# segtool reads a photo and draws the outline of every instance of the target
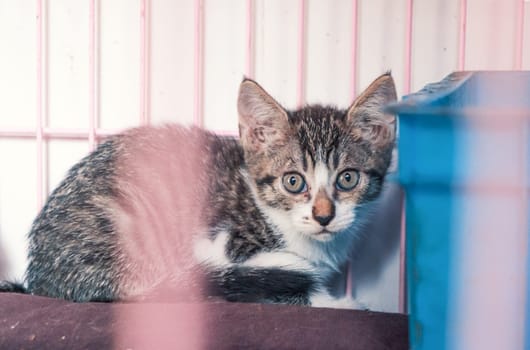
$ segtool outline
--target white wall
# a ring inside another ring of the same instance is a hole
[[[57,128],[87,128],[89,109],[89,0],[43,0],[45,8],[44,83],[46,126]],[[194,0],[150,0],[148,36],[148,113],[152,122],[177,121],[191,124],[194,111]],[[98,12],[96,44],[98,48],[96,60],[98,126],[107,129],[122,128],[139,124],[140,110],[140,0],[96,0]],[[236,96],[238,85],[246,70],[246,20],[247,2],[243,0],[205,1],[204,25],[204,125],[210,129],[236,132],[237,127]],[[305,97],[308,103],[330,103],[345,107],[352,101],[352,0],[308,0]],[[31,129],[36,126],[37,84],[36,0],[0,0],[0,130],[8,128]],[[0,138],[0,266],[0,277],[22,277],[25,263],[25,235],[37,211],[36,156],[35,140]],[[255,0],[255,78],[287,107],[295,107],[297,103],[298,39],[299,1],[271,0]],[[400,95],[404,93],[405,77],[406,0],[359,0],[357,67],[357,93],[385,70],[392,69]],[[438,80],[457,68],[459,5],[458,0],[416,0],[413,9],[412,92],[427,83]],[[516,18],[517,0],[468,0],[466,69],[512,69],[515,59]],[[373,232],[389,232],[387,247],[379,242],[385,235],[371,234],[372,243],[363,243],[366,250],[359,252],[354,292],[381,310],[397,311],[397,226],[395,209],[389,226]],[[88,141],[54,140],[48,142],[45,173],[50,177],[44,188],[53,189],[73,163],[88,151]],[[524,35],[523,68],[530,67],[530,35]],[[530,14],[527,6],[524,13],[527,20]],[[396,193],[388,196],[396,203]],[[371,271],[371,276],[364,276],[362,271]],[[373,256],[381,258],[374,263]]]

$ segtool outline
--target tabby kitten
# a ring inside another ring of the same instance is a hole
[[[359,225],[366,218],[365,209],[378,198],[390,162],[395,136],[395,117],[383,112],[383,106],[397,98],[392,76],[388,73],[377,78],[348,110],[313,105],[293,111],[285,110],[254,81],[246,78],[240,85],[238,104],[240,138],[223,137],[195,128],[190,129],[174,125],[159,127],[139,127],[109,138],[72,168],[36,218],[29,234],[29,263],[25,278],[25,292],[77,301],[108,301],[141,298],[164,289],[171,295],[220,296],[228,300],[332,306],[338,302],[326,290],[326,282],[347,259]],[[15,290],[16,285],[4,283],[3,288]]]

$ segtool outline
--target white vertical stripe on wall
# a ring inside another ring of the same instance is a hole
[[[36,172],[36,152],[35,141],[29,140],[0,139],[0,158],[2,163],[0,173],[0,268],[0,277],[19,278],[23,275],[26,263],[26,235],[37,209],[36,184],[35,176]]]
[[[508,70],[513,69],[514,56],[515,52],[516,26],[516,13],[518,0],[468,0],[467,40],[466,57],[466,69],[475,70],[493,69],[502,70]]]
[[[205,1],[204,26],[205,39],[204,46],[204,95],[203,106],[205,127],[212,129],[237,131],[237,96],[239,84],[244,76],[246,65],[246,47],[245,42],[247,29],[246,24],[247,9],[245,1],[237,0],[227,0],[223,1]]]
[[[35,112],[37,108],[35,93],[37,87],[36,72],[36,42],[35,38],[36,26],[35,20],[36,4],[33,0],[10,1],[0,0],[0,38],[3,48],[0,58],[0,124],[2,128],[35,128]],[[0,276],[21,277],[25,267],[25,249],[26,245],[25,234],[37,209],[36,192],[36,152],[35,141],[28,140],[0,139],[0,265],[4,267],[0,272]]]
[[[45,30],[48,40],[44,42],[43,49],[47,57],[48,77],[47,89],[48,107],[48,126],[66,128],[88,128],[88,60],[89,56],[88,45],[88,1],[54,0],[43,3],[43,11],[47,13],[47,21],[45,21]]]
[[[359,44],[359,87],[358,91],[360,92],[377,76],[386,70],[391,69],[396,83],[396,87],[400,96],[403,92],[404,80],[404,54],[406,21],[406,0],[391,1],[385,0],[372,0],[368,2],[366,1],[360,3],[359,8],[359,29],[360,33]]]
[[[428,83],[440,80],[457,67],[458,55],[458,39],[459,1],[434,0],[429,1],[414,1],[414,11],[418,15],[414,17],[413,26],[413,51],[412,63],[413,67],[412,82],[413,88],[418,89]]]
[[[99,0],[100,11],[99,15],[100,21],[99,36],[100,50],[99,58],[100,104],[99,108],[100,116],[100,128],[121,128],[139,125],[140,111],[139,112],[140,101],[140,5],[139,1],[121,0]],[[86,44],[86,40],[79,40]]]
[[[150,106],[151,122],[158,123],[178,120],[185,124],[193,123],[194,63],[194,37],[195,33],[194,12],[194,1],[155,0],[151,2],[150,63],[150,91],[151,101]]]
[[[2,50],[0,56],[0,93],[1,99],[0,124],[2,128],[11,127],[35,127],[35,111],[37,107],[34,95],[37,86],[36,75],[36,45],[35,34],[36,28],[35,19],[36,5],[34,0],[24,0],[16,1],[0,0],[0,41],[2,45]]]
[[[297,87],[298,19],[299,1],[265,0],[256,0],[256,80],[272,94],[287,108],[292,108],[296,107]]]
[[[351,49],[352,35],[352,0],[343,0],[331,2],[312,0],[308,2],[307,19],[307,39],[306,98],[308,102],[313,103],[333,104],[346,109],[351,103],[352,53]]]

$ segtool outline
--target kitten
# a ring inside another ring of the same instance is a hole
[[[109,138],[72,168],[36,218],[29,234],[29,263],[25,278],[26,292],[76,301],[107,301],[131,299],[156,293],[164,288],[175,295],[222,296],[225,300],[331,306],[337,301],[326,292],[326,282],[348,258],[359,225],[366,217],[365,209],[378,198],[390,162],[395,136],[395,117],[383,112],[382,107],[397,98],[392,76],[388,73],[377,78],[347,111],[315,105],[292,111],[285,110],[256,82],[246,79],[241,83],[238,100],[240,139],[218,136],[197,128],[189,129],[174,125],[159,127],[139,127]],[[21,285],[4,283],[0,288],[20,291]]]

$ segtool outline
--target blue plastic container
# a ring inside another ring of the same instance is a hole
[[[402,102],[388,108],[399,116],[399,180],[406,192],[406,215],[408,308],[410,315],[410,336],[412,349],[530,349],[528,318],[530,314],[528,246],[528,185],[530,98],[530,72],[457,72],[438,83],[429,85],[417,93],[406,96]]]

